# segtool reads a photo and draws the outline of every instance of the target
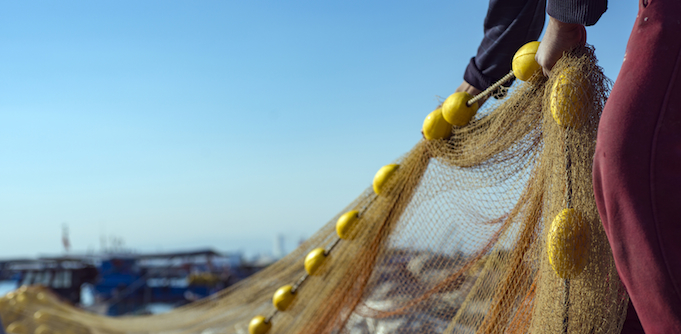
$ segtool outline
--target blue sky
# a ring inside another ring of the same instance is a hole
[[[298,239],[311,235],[369,186],[376,170],[407,152],[420,138],[420,127],[425,116],[460,84],[464,69],[481,39],[486,5],[485,1],[429,1],[415,2],[361,1],[4,1],[0,6],[0,257],[61,253],[61,224],[68,224],[74,251],[99,250],[101,234],[122,237],[128,247],[149,251],[212,247],[222,251],[267,252],[277,234],[285,234],[289,251]],[[615,80],[637,9],[636,2],[613,3],[596,26],[588,28],[589,38],[607,75]]]

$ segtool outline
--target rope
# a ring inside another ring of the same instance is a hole
[[[493,92],[497,90],[501,86],[515,77],[515,76],[512,70],[509,73],[493,84],[482,92],[478,94],[465,103],[469,107],[480,100],[489,96]]]
[[[570,154],[569,141],[570,137],[569,134],[571,129],[569,127],[565,129],[565,137],[564,141],[565,149],[565,166],[566,172],[565,176],[566,192],[565,197],[566,195],[567,208],[572,208],[572,169],[571,171],[572,163]],[[569,333],[569,321],[570,299],[570,279],[564,279],[564,285],[565,289],[564,300],[565,306],[563,324],[563,333]]]

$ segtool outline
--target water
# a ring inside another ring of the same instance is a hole
[[[93,305],[95,300],[94,295],[94,290],[91,284],[83,284],[81,291],[81,302],[83,306],[89,307]],[[170,311],[175,307],[171,304],[159,303],[152,303],[146,305],[144,309],[152,314],[158,314],[165,313]],[[16,281],[0,281],[0,296],[4,296],[8,293],[17,289],[19,285]]]
[[[18,288],[18,285],[16,281],[0,281],[0,296],[4,296],[8,293]]]

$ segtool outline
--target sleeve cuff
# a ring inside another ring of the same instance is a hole
[[[477,67],[475,63],[475,57],[472,57],[464,73],[464,80],[471,85],[479,90],[483,91],[493,84],[502,77],[494,78],[487,76],[480,71]],[[510,87],[514,80],[510,80],[510,81],[506,83],[502,86]]]
[[[600,0],[596,1],[590,0],[550,0],[547,4],[547,14],[556,19],[564,23],[581,24],[587,26],[594,25],[600,18],[607,8],[607,0]]]
[[[475,63],[475,57],[472,57],[464,73],[464,80],[471,85],[479,90],[483,90],[490,86],[494,81],[490,78],[484,75],[477,67]]]

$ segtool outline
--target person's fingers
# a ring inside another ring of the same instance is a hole
[[[572,24],[564,23],[550,17],[549,23],[543,39],[534,58],[542,68],[544,75],[549,76],[553,67],[562,56],[564,52],[585,44],[586,42],[586,31],[583,25],[577,24]]]
[[[464,80],[460,86],[454,91],[457,92],[467,92],[472,95],[476,95],[483,91],[473,86]]]
[[[457,92],[466,92],[474,96],[475,96],[482,92],[483,91],[473,86],[464,80],[460,86],[454,91]],[[487,97],[483,98],[478,101],[478,106],[482,106],[482,105],[487,99]]]

